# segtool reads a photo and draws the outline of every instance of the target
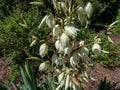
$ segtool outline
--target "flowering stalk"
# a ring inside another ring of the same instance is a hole
[[[48,44],[46,44],[46,42],[41,44],[39,48],[39,54],[41,58],[44,62],[41,63],[39,67],[39,71],[44,71],[49,70],[52,65],[54,72],[54,74],[57,70],[57,74],[54,76],[58,78],[58,87],[55,89],[58,90],[62,87],[66,90],[69,88],[71,88],[74,90],[78,90],[80,89],[79,85],[82,80],[84,80],[88,81],[89,78],[88,77],[86,73],[91,63],[89,63],[90,61],[89,55],[90,49],[89,51],[88,46],[89,44],[85,44],[85,41],[81,39],[76,47],[74,43],[76,40],[76,38],[79,32],[81,32],[80,27],[79,29],[77,25],[76,27],[76,21],[78,21],[82,23],[80,24],[86,23],[91,17],[93,10],[92,4],[89,1],[86,5],[82,5],[84,1],[82,0],[78,0],[82,2],[75,1],[74,4],[72,1],[74,0],[68,0],[62,1],[52,0],[55,11],[55,17],[52,13],[50,14],[45,16],[42,20],[39,26],[39,29],[45,24],[51,31],[52,38],[54,43],[52,43],[54,49],[52,53],[50,53],[51,58],[46,58],[48,59],[47,61],[44,57],[49,54]],[[100,55],[102,50],[101,46],[100,45],[100,39],[98,38],[96,38],[94,42],[90,43],[91,44],[89,45],[93,44],[92,48],[92,52],[96,55]],[[34,44],[35,46],[36,41],[34,40],[30,45],[31,48]],[[81,74],[80,81],[77,77]],[[45,63],[48,61],[52,63],[51,64]]]

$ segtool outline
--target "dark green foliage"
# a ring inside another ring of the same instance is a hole
[[[107,78],[105,78],[101,80],[99,86],[98,85],[98,90],[110,90],[111,86],[110,82],[105,79]]]
[[[20,6],[16,6],[14,9],[14,10],[9,16],[5,17],[6,18],[2,20],[4,21],[0,21],[0,27],[1,25],[0,32],[1,32],[0,35],[0,41],[1,39],[0,45],[2,49],[2,53],[4,54],[5,58],[6,56],[13,57],[14,60],[15,58],[17,62],[18,59],[18,61],[22,59],[21,58],[25,57],[24,51],[22,50],[26,47],[29,47],[29,45],[32,41],[32,36],[34,35],[38,37],[42,38],[41,36],[44,31],[38,29],[38,25],[40,21],[42,18],[41,14],[38,8],[36,7],[32,7],[31,5],[31,7],[27,12],[23,11],[21,13]],[[27,24],[27,28],[21,26],[20,23],[23,24],[24,24],[22,17],[23,18],[25,19],[23,20],[25,20]],[[21,15],[22,13],[22,16]]]
[[[0,90],[11,90],[10,87],[5,84],[1,84],[0,86]]]
[[[115,88],[116,86],[119,82],[111,82],[106,79],[106,77],[103,78],[105,79],[101,79],[100,84],[99,82],[98,89],[96,90],[119,90],[119,88]]]
[[[104,25],[104,24],[108,24],[112,23],[115,19],[116,16],[118,12],[119,7],[120,9],[120,4],[119,0],[89,0],[92,2],[94,9],[94,13],[92,17],[92,24],[98,23]]]
[[[21,76],[22,76],[23,84],[22,83],[20,88],[23,90],[37,90],[37,85],[33,74],[30,66],[29,67],[27,63],[25,63],[24,68],[20,68]]]

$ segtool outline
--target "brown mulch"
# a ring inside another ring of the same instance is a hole
[[[83,84],[84,90],[94,90],[92,89],[96,90],[96,89],[98,86],[102,78],[103,80],[106,76],[106,80],[109,81],[110,81],[111,85],[113,84],[117,84],[113,87],[112,88],[111,90],[120,90],[120,61],[116,62],[119,63],[115,66],[117,67],[113,70],[107,69],[109,68],[103,67],[105,66],[99,63],[95,63],[94,69],[92,69],[88,72],[90,76],[91,76],[96,80],[94,81],[91,80],[89,83],[85,83]]]
[[[9,65],[11,61],[11,58],[8,58],[6,59],[2,57],[0,57],[0,82],[5,82],[8,78],[8,72],[10,72],[12,70],[10,66]]]

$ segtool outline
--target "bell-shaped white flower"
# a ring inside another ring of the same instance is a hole
[[[84,46],[84,41],[82,40],[79,42],[79,46],[82,47]]]
[[[74,68],[77,64],[78,66],[78,64],[80,60],[80,55],[79,57],[78,52],[74,52],[72,56],[70,58],[70,65]]]
[[[61,65],[64,66],[65,64],[65,60],[63,56],[59,56],[57,60],[55,62],[57,66]]]
[[[42,58],[43,57],[48,53],[48,47],[46,43],[44,43],[40,46],[39,50],[39,54]]]
[[[58,77],[60,74],[61,73],[59,69],[55,69],[53,73],[53,75]]]
[[[60,40],[58,40],[55,42],[55,46],[59,53],[64,51],[64,48],[61,43]]]
[[[68,46],[70,42],[70,38],[64,33],[62,33],[62,35],[60,37],[60,41],[63,47],[64,47]]]
[[[83,7],[79,7],[77,11],[78,17],[79,19],[82,24],[87,22],[87,14]]]
[[[81,31],[80,30],[72,26],[65,26],[64,29],[65,27],[65,31],[70,37],[74,37],[77,36],[77,31]]]
[[[61,29],[59,25],[55,25],[55,27],[53,29],[53,37],[58,37],[61,33]]]
[[[49,28],[53,28],[55,25],[55,19],[53,15],[51,13],[46,19],[46,24],[47,24]]]
[[[46,63],[44,62],[42,63],[41,63],[39,67],[39,71],[46,71],[48,68]]]
[[[72,45],[68,45],[68,46],[64,48],[64,55],[66,55],[66,54],[70,56],[70,54],[72,51]]]
[[[58,2],[58,8],[62,12],[63,11],[65,13],[67,12],[67,7],[66,4],[62,1],[61,2]],[[62,10],[62,11],[61,10]]]
[[[89,53],[89,52],[88,48],[84,47],[80,49],[80,54],[83,55],[88,55]]]
[[[54,64],[58,58],[56,54],[53,54],[52,59],[51,57],[52,64]]]
[[[99,55],[101,52],[101,46],[99,44],[95,43],[92,48],[92,52],[97,55]]]
[[[61,5],[62,9],[64,12],[65,14],[67,11],[67,7],[65,3],[63,2],[61,2]]]
[[[87,14],[88,18],[90,18],[91,17],[93,12],[93,8],[91,2],[88,2],[86,6],[85,5],[85,10]]]

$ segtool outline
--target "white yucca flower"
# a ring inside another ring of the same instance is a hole
[[[53,28],[55,25],[55,19],[53,15],[51,13],[48,17],[47,15],[46,21],[46,25],[47,24],[49,28]]]
[[[46,43],[44,43],[40,46],[39,50],[39,54],[42,58],[43,57],[48,53],[48,47]]]
[[[55,46],[59,53],[64,51],[64,48],[61,43],[60,40],[58,40],[55,42]]]
[[[80,60],[80,55],[79,57],[78,52],[74,52],[72,56],[70,58],[70,65],[74,68],[77,64],[78,66],[78,64]]]
[[[72,51],[72,45],[68,45],[68,46],[64,48],[64,55],[66,55],[66,54],[70,56],[70,54]]]
[[[86,6],[85,5],[85,10],[87,14],[88,18],[90,18],[91,17],[93,12],[93,8],[91,2],[88,2]]]
[[[67,7],[65,3],[63,2],[61,2],[61,6],[65,14],[67,11]]]
[[[95,43],[92,48],[92,52],[97,55],[99,55],[101,52],[101,46],[99,44]]]
[[[87,21],[87,14],[83,7],[79,7],[77,11],[78,17],[81,23],[86,23]]]
[[[42,63],[41,63],[39,67],[39,71],[46,71],[48,68],[46,63],[44,62]]]
[[[52,59],[51,57],[52,64],[56,64],[55,63],[58,58],[56,54],[53,54]]]
[[[58,37],[61,33],[61,29],[59,25],[55,25],[55,27],[53,29],[53,37]]]
[[[64,47],[68,46],[70,42],[70,38],[64,33],[62,33],[62,35],[60,37],[60,41],[63,47]]]
[[[61,12],[61,8],[65,14],[67,12],[67,8],[66,4],[62,1],[63,2],[58,2],[58,8]]]
[[[81,31],[80,30],[72,26],[65,26],[64,29],[65,27],[65,31],[70,37],[74,37],[77,36],[77,31]]]
[[[59,65],[62,66],[60,65],[64,66],[65,64],[65,60],[63,56],[59,56],[57,60],[56,59],[55,63],[58,67]]]
[[[84,46],[84,41],[82,40],[79,42],[79,46],[82,47]]]
[[[89,53],[89,52],[88,48],[84,47],[80,49],[80,54],[83,55],[88,55]]]
[[[60,74],[61,73],[59,69],[55,69],[53,73],[53,75],[58,77]]]

